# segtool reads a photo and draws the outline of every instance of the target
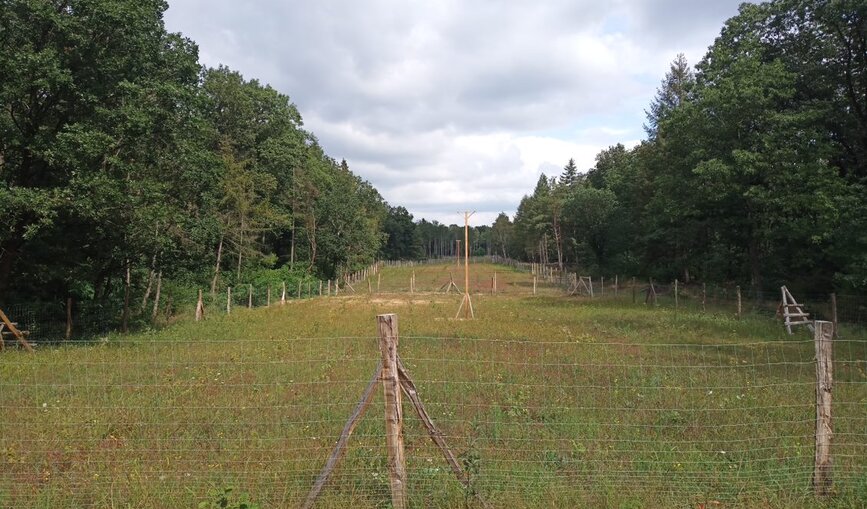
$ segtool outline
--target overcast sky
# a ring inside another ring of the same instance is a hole
[[[353,171],[371,182],[391,205],[403,205],[415,216],[449,224],[463,222],[457,211],[476,210],[472,224],[490,224],[500,211],[513,215],[523,195],[531,192],[540,174],[558,175],[569,158],[574,158],[581,172],[593,166],[596,152],[619,141],[631,147],[643,137],[644,112],[676,53],[683,52],[692,66],[699,61],[718,34],[725,20],[736,14],[739,0],[544,0],[530,1],[346,0],[171,0],[165,19],[168,30],[182,33],[199,43],[201,63],[210,66],[225,65],[287,94],[300,110],[307,129],[315,133],[328,154],[338,160],[345,158]]]

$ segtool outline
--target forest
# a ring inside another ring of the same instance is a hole
[[[114,0],[60,1],[24,0],[1,3],[4,28],[0,33],[0,183],[0,301],[64,301],[67,296],[80,301],[129,300],[130,287],[139,294],[159,280],[166,288],[210,286],[211,293],[222,286],[265,280],[283,281],[315,274],[326,278],[373,262],[386,239],[382,226],[390,209],[375,188],[323,151],[314,134],[304,129],[301,114],[286,95],[226,67],[204,68],[199,62],[195,42],[164,29],[163,14],[168,4],[157,0]]]
[[[681,54],[673,61],[646,113],[646,139],[631,149],[619,143],[598,153],[595,166],[582,173],[570,159],[560,175],[541,176],[531,194],[525,195],[513,220],[501,213],[490,235],[495,250],[502,255],[572,267],[603,274],[636,274],[670,280],[738,283],[758,294],[783,284],[810,291],[867,291],[867,7],[866,2],[777,0],[759,5],[743,4],[738,15],[728,20],[706,55],[693,69]]]
[[[463,227],[416,219],[402,206],[389,205],[374,187],[324,150],[287,95],[227,67],[208,68],[199,63],[197,44],[180,34],[167,32],[162,19],[168,4],[161,0],[11,0],[0,3],[4,26],[0,34],[0,285],[0,302],[129,301],[131,294],[146,298],[156,281],[191,299],[193,287],[214,291],[230,285],[335,277],[379,260],[454,256]],[[742,284],[760,292],[782,282],[816,290],[867,291],[867,3],[832,0],[776,0],[758,5],[744,3],[694,69],[681,54],[672,63],[646,113],[646,138],[633,148],[618,144],[599,152],[593,168],[580,168],[570,159],[560,175],[543,175],[520,203],[513,219],[502,213],[492,225],[471,229],[472,254],[495,254],[589,272]]]

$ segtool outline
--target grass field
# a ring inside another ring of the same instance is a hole
[[[399,316],[400,355],[414,379],[427,409],[471,477],[469,491],[457,482],[410,408],[405,407],[405,430],[411,507],[475,507],[472,490],[494,507],[864,507],[867,502],[867,337],[862,330],[846,329],[835,345],[834,426],[835,496],[819,503],[811,495],[815,387],[812,337],[805,331],[788,337],[780,323],[769,318],[649,307],[623,299],[566,298],[559,289],[541,284],[534,297],[530,275],[488,265],[473,266],[475,321],[454,320],[461,295],[434,293],[453,274],[462,288],[461,269],[447,264],[385,270],[370,280],[374,295],[367,294],[367,282],[356,284],[357,293],[291,302],[284,306],[210,314],[200,324],[183,315],[169,328],[89,343],[39,348],[35,355],[13,350],[0,353],[0,507],[221,507],[238,507],[243,499],[265,508],[297,506],[306,495],[378,362],[375,315],[394,312]],[[381,394],[377,394],[317,507],[390,507]],[[499,294],[490,296],[492,272],[497,272]],[[411,272],[416,272],[416,294],[408,294]]]

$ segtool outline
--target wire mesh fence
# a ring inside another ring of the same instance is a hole
[[[695,342],[678,341],[675,334],[669,341],[509,340],[444,337],[401,337],[400,355],[430,415],[467,476],[467,484],[459,483],[419,420],[405,409],[404,430],[410,507],[504,507],[632,505],[647,506],[693,505],[710,501],[743,506],[776,501],[778,507],[793,507],[811,498],[815,421],[816,365],[812,339]],[[266,508],[301,505],[380,360],[376,337],[290,338],[271,339],[143,339],[79,343],[42,349],[34,355],[10,352],[0,357],[0,451],[0,507],[192,507],[242,495]],[[867,341],[835,340],[833,473],[835,498],[855,505],[867,499]],[[345,455],[317,501],[316,507],[380,507],[390,502],[381,388],[351,438]]]

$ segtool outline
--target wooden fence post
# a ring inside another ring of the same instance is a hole
[[[403,425],[401,399],[401,388],[398,369],[398,344],[399,340],[397,315],[391,314],[377,315],[380,339],[379,343],[383,365],[381,379],[383,383],[385,402],[385,420],[388,467],[392,498],[392,508],[397,509],[405,509],[407,504],[406,481],[406,471],[402,430]]]
[[[253,289],[252,284],[248,284],[248,309],[252,309],[252,300],[253,302],[252,295]]]
[[[195,322],[201,321],[204,317],[204,313],[203,294],[202,289],[198,289],[198,297],[195,312]]]
[[[678,279],[676,278],[674,282],[674,288],[675,308],[675,313],[677,312],[679,307],[678,286]]]
[[[742,302],[741,289],[739,285],[736,287],[737,301],[737,316],[738,320],[740,320],[742,316]]]
[[[537,277],[535,274],[533,277],[533,294],[536,295],[537,293]]]
[[[320,279],[319,284],[318,294],[321,298],[322,294],[323,286],[323,283]]]
[[[231,313],[231,304],[232,300],[231,293],[231,287],[227,287],[227,304],[226,309],[227,315]]]
[[[72,313],[72,305],[73,301],[71,297],[68,297],[66,304],[66,319],[67,323],[66,325],[65,340],[70,340],[72,335],[73,326]],[[2,341],[1,337],[0,341]]]
[[[298,283],[297,292],[297,298],[300,299],[301,297],[302,283],[300,279],[299,279]]]
[[[270,307],[271,303],[271,286],[270,283],[267,287],[267,292],[266,307]]]
[[[381,279],[381,273],[377,272],[377,293],[381,292],[380,291]]]
[[[815,440],[815,458],[812,484],[815,495],[821,497],[830,496],[832,484],[832,463],[830,447],[833,434],[831,412],[833,376],[832,345],[834,331],[832,323],[825,321],[814,321],[814,336],[816,360],[816,417]]]
[[[286,301],[286,286],[285,281],[282,281],[281,303],[281,305],[285,305]]]
[[[836,339],[838,336],[838,323],[837,306],[836,293],[830,293],[831,315],[831,319],[833,326],[833,337]]]
[[[619,275],[615,275],[614,292],[615,297],[619,296],[618,295],[619,288],[618,285],[619,279]]]

